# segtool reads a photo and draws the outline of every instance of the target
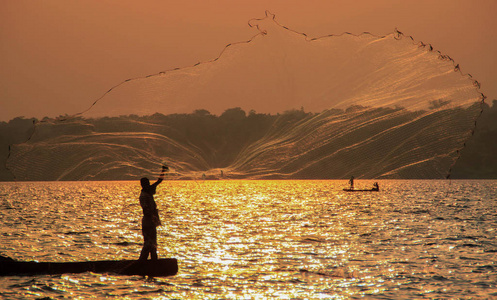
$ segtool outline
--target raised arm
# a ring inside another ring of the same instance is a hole
[[[161,183],[163,181],[164,177],[166,171],[170,169],[165,165],[164,166],[163,164],[161,173],[158,179],[153,185],[154,187]]]

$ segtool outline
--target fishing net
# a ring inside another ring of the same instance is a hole
[[[431,45],[418,42],[398,31],[381,37],[366,33],[356,35],[348,33],[312,38],[281,25],[268,12],[266,18],[248,21],[257,34],[251,40],[227,45],[217,58],[188,67],[169,70],[142,78],[128,79],[111,88],[85,111],[77,114],[39,120],[20,120],[23,142],[11,143],[5,167],[15,180],[106,180],[135,179],[145,176],[154,176],[164,162],[170,167],[169,178],[185,179],[206,178],[303,179],[377,178],[446,178],[473,130],[484,99],[475,80],[463,72],[451,58],[433,49]]]

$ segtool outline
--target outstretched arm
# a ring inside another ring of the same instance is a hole
[[[163,164],[161,173],[158,179],[153,185],[156,186],[162,182],[164,178],[165,172],[170,169],[165,165],[164,166]]]

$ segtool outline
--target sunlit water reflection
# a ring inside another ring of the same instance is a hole
[[[7,298],[65,297],[70,298],[102,297],[204,299],[315,298],[428,298],[461,297],[486,298],[497,297],[497,244],[496,239],[497,217],[497,181],[380,181],[381,193],[343,193],[344,181],[184,181],[180,182],[162,182],[156,196],[163,223],[159,230],[159,256],[178,258],[180,271],[175,277],[148,279],[137,276],[121,276],[89,273],[54,276],[6,277],[0,279],[0,295]],[[20,260],[59,261],[74,261],[116,259],[134,259],[138,257],[142,241],[140,228],[141,210],[138,202],[139,182],[33,182],[27,183],[0,183],[0,211],[1,219],[0,254]],[[371,186],[372,182],[358,180],[357,185]]]

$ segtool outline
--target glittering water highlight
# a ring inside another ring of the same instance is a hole
[[[270,298],[305,299],[328,298],[443,298],[458,297],[489,298],[497,296],[496,238],[497,218],[497,181],[380,181],[380,193],[349,193],[342,191],[345,181],[167,181],[159,186],[156,199],[164,225],[159,228],[159,257],[177,257],[180,269],[177,276],[149,279],[140,277],[89,273],[52,276],[4,277],[0,279],[0,296],[7,298],[87,298],[91,297],[193,299],[255,299]],[[142,241],[140,226],[141,210],[138,202],[139,182],[20,182],[16,183],[0,183],[0,213],[1,217],[0,254],[20,260],[55,261],[74,261],[116,259],[133,259],[138,257]],[[371,187],[372,181],[356,181],[356,187]]]

